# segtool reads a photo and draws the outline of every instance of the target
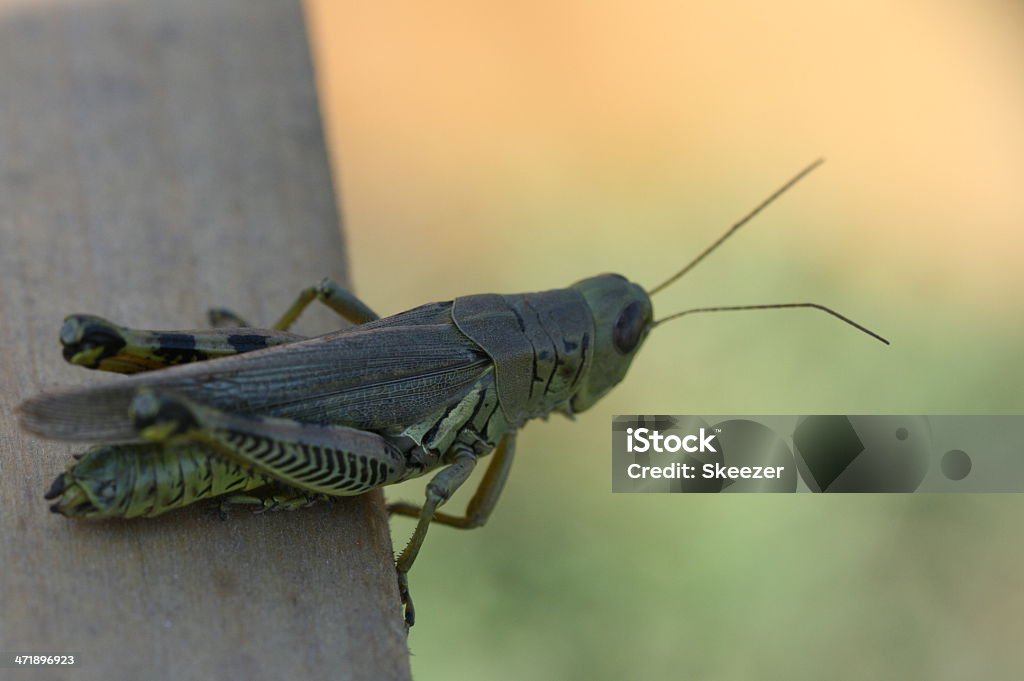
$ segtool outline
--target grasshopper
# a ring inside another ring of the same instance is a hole
[[[684,275],[756,214],[820,164],[819,160],[791,179],[675,275],[649,291],[615,273],[590,277],[563,289],[516,295],[470,295],[381,318],[357,297],[328,278],[304,291],[271,329],[253,329],[233,313],[213,311],[210,330],[164,332],[127,329],[97,317],[76,314],[66,319],[59,335],[67,361],[80,366],[132,375],[115,382],[42,394],[19,405],[20,422],[26,430],[44,437],[100,443],[75,460],[47,492],[54,512],[80,518],[149,517],[205,499],[220,498],[224,507],[241,505],[263,510],[296,508],[332,497],[354,495],[436,471],[426,487],[424,504],[391,503],[389,512],[418,519],[412,538],[396,560],[399,589],[408,626],[416,619],[407,579],[432,521],[463,529],[484,525],[497,503],[513,461],[517,431],[528,421],[557,411],[570,417],[591,407],[622,380],[651,329],[667,321],[698,312],[809,307],[823,311],[888,344],[884,338],[821,304],[802,303],[696,308],[654,320],[651,297]],[[319,300],[355,326],[308,339],[288,331],[305,307]],[[439,512],[486,454],[492,461],[462,516]]]

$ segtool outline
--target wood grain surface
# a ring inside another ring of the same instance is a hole
[[[346,282],[343,254],[300,3],[281,0],[164,0],[32,2],[0,1],[0,652],[75,652],[75,668],[0,671],[0,679],[408,679],[408,648],[397,595],[389,534],[380,493],[302,511],[263,515],[235,514],[225,523],[196,508],[149,520],[88,523],[49,514],[42,494],[80,446],[36,440],[17,430],[13,406],[45,387],[118,379],[64,365],[56,337],[64,315],[75,312],[99,314],[126,325],[149,328],[196,328],[210,305],[229,306],[256,323],[271,323],[302,288],[328,275]],[[340,323],[327,312],[314,311],[299,324],[300,332],[321,333]]]

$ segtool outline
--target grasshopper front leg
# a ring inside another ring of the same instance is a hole
[[[432,522],[462,529],[470,529],[480,527],[486,523],[496,505],[506,483],[515,453],[516,434],[515,430],[503,437],[491,456],[491,461],[477,489],[467,505],[465,513],[460,516],[436,512],[431,517]],[[387,506],[388,513],[419,518],[422,513],[422,507],[406,502],[397,502]]]
[[[484,477],[467,506],[464,515],[456,516],[436,511],[466,480],[474,468],[476,459],[475,454],[463,452],[456,455],[453,465],[443,470],[431,480],[426,489],[427,502],[420,507],[407,503],[395,503],[388,506],[389,513],[415,517],[419,519],[412,538],[397,561],[400,593],[406,608],[406,621],[411,627],[415,619],[415,612],[408,585],[408,573],[423,543],[429,524],[435,522],[463,529],[477,528],[485,524],[494,508],[507,480],[515,451],[515,431],[503,437],[494,452]]]
[[[449,459],[451,464],[439,472],[431,479],[426,488],[426,501],[419,511],[419,519],[412,537],[397,559],[397,566],[400,596],[405,607],[405,618],[407,625],[411,627],[415,621],[415,612],[408,585],[408,573],[418,554],[436,510],[446,502],[470,476],[475,467],[477,456],[470,447],[456,443]]]

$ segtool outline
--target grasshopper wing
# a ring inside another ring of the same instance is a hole
[[[484,352],[457,329],[451,318],[451,302],[430,304],[370,323],[283,346],[141,374],[98,385],[40,394],[19,406],[20,424],[28,431],[49,438],[88,441],[129,442],[139,439],[128,414],[130,402],[141,387],[170,392],[223,411],[278,416],[313,423],[331,423],[380,432],[401,428],[462,396],[494,366]]]

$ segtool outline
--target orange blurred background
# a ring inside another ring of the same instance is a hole
[[[672,249],[687,255],[805,162],[824,154],[830,162],[813,183],[788,200],[790,209],[812,212],[815,245],[840,243],[847,262],[864,264],[865,276],[887,286],[942,286],[949,295],[966,298],[1019,286],[1024,216],[1024,5],[1013,2],[675,2],[361,3],[315,0],[308,3],[327,128],[333,141],[355,270],[360,275],[386,266],[403,270],[443,248],[462,258],[484,258],[491,245],[545,235],[537,251],[562,250],[585,238],[597,249],[624,229],[632,231],[638,251],[663,246],[668,235],[679,235]],[[716,219],[700,224],[689,217],[714,205]],[[793,238],[793,233],[761,223],[771,239]],[[584,216],[570,210],[578,202],[590,207]],[[908,267],[906,260],[927,261],[928,267]],[[552,261],[571,265],[561,252]]]

